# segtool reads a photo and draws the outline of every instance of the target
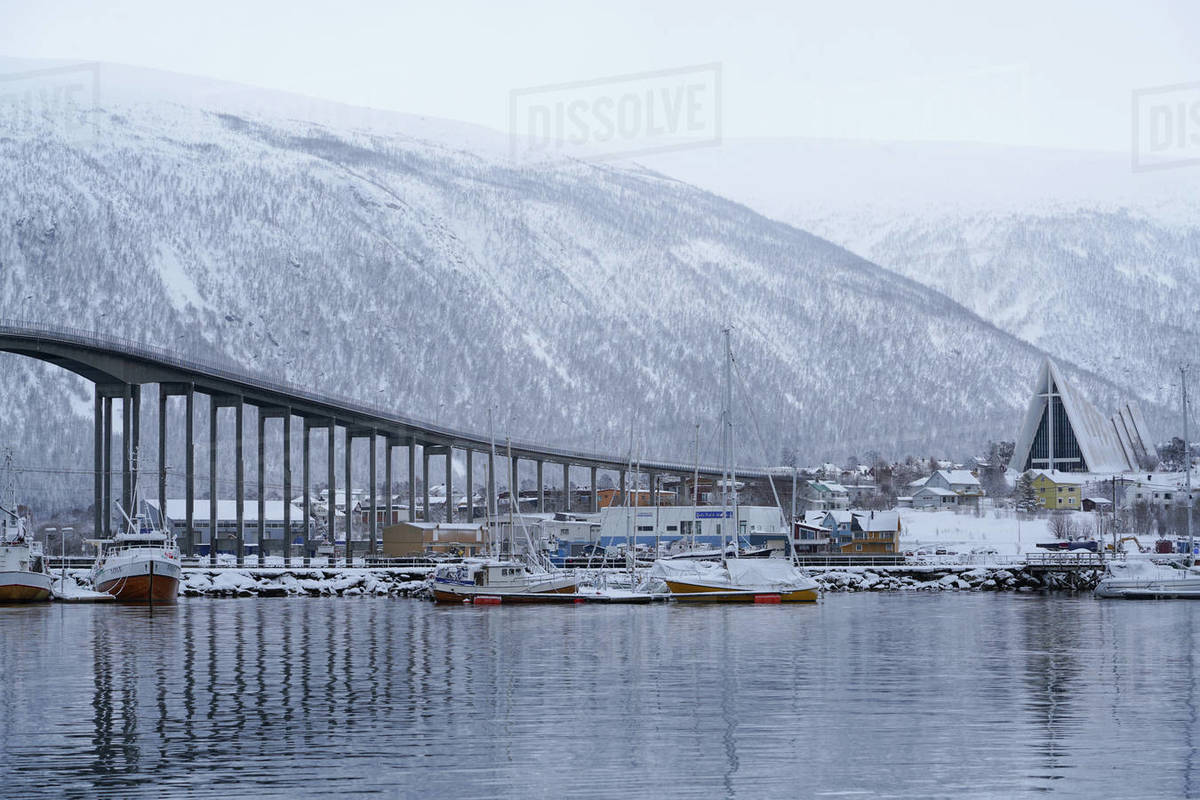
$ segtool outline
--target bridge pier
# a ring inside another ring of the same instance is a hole
[[[331,552],[336,538],[336,472],[335,467],[336,451],[335,447],[336,421],[332,416],[328,421],[327,436],[328,455],[327,460],[327,532]],[[332,554],[327,562],[332,566],[335,560]]]
[[[618,492],[616,505],[626,505],[629,501],[628,477],[626,468],[621,468],[619,471]]]
[[[309,421],[306,416],[302,421],[303,434],[302,439],[302,510],[304,527],[302,534],[303,539],[302,546],[301,564],[307,568],[310,564],[310,532],[312,528],[311,496],[310,455],[310,428]]]
[[[563,511],[569,513],[571,510],[571,492],[570,477],[571,467],[569,463],[565,462],[562,465],[563,470],[562,497],[561,507]]]
[[[465,506],[466,510],[466,522],[473,523],[475,518],[474,511],[474,482],[473,469],[474,451],[468,447],[464,452],[466,463],[466,502]]]
[[[266,540],[265,505],[265,425],[266,417],[263,410],[260,406],[256,413],[257,433],[257,467],[258,517],[257,526],[258,548],[258,563],[260,567],[264,565],[264,560],[268,553]]]
[[[509,506],[512,514],[520,514],[519,483],[519,458],[513,455],[510,460]]]
[[[164,385],[160,383],[158,387],[158,488],[159,514],[159,524],[165,529],[166,525],[167,503],[166,497],[167,489],[167,477],[166,468],[167,448],[166,444],[167,432],[166,420],[168,395]]]
[[[385,434],[384,440],[385,446],[385,488],[387,500],[385,528],[395,524],[393,484],[393,466],[394,442],[391,434]]]
[[[597,474],[598,468],[593,465],[590,470],[590,484],[591,506],[591,513],[598,513],[599,509],[597,483]]]
[[[544,462],[541,458],[536,461],[536,477],[538,497],[538,513],[545,513],[545,495],[544,472]]]
[[[127,510],[131,517],[136,515],[138,509],[132,508],[134,488],[137,484],[137,480],[140,469],[140,416],[141,386],[134,383],[131,387],[131,420],[132,424],[131,433],[132,452],[138,455],[136,460],[131,460],[130,467],[131,482],[130,487],[130,506]]]
[[[429,466],[429,450],[427,446],[422,446],[422,491],[423,503],[422,507],[423,521],[430,522]]]
[[[238,397],[234,403],[235,415],[235,478],[237,543],[236,548],[236,562],[239,567],[244,566],[245,557],[244,504],[244,484],[243,431],[244,403],[242,398]]]
[[[369,449],[370,513],[369,536],[370,541],[369,550],[369,556],[376,556],[378,524],[378,498],[377,475],[377,441],[378,435],[376,430],[372,428],[369,440]]]
[[[121,464],[122,468],[121,499],[121,509],[126,514],[130,513],[132,486],[131,461],[130,457],[132,452],[132,385],[125,384],[122,399],[122,441]]]
[[[345,540],[345,567],[352,567],[352,560],[353,544],[352,539],[353,519],[354,515],[352,505],[352,461],[354,437],[352,429],[347,425],[344,430],[345,487],[344,498]]]
[[[111,396],[104,396],[103,424],[104,428],[103,461],[103,489],[104,493],[103,506],[103,529],[105,538],[112,538],[112,517],[111,510],[113,489],[112,484],[112,400]]]
[[[498,507],[496,491],[495,468],[495,454],[493,449],[488,450],[487,473],[487,507],[485,510],[485,519],[490,518],[494,514],[498,514]]]
[[[215,567],[217,562],[217,545],[218,541],[217,518],[217,464],[218,460],[217,443],[218,404],[216,395],[209,395],[210,410],[209,429],[209,459],[210,463],[209,476],[209,557],[210,565]]]
[[[104,402],[99,385],[95,385],[94,398],[94,429],[93,450],[94,472],[94,527],[93,538],[100,538],[103,534],[103,512],[104,480],[102,471],[104,466]]]
[[[453,448],[448,445],[445,449],[445,522],[450,523],[453,521],[453,493],[452,489],[453,473]]]
[[[408,519],[410,523],[416,521],[416,454],[415,449],[416,445],[414,437],[410,437],[408,441],[407,451],[408,459]]]
[[[292,411],[290,407],[284,409],[283,424],[283,493],[284,497],[283,516],[284,521],[283,532],[283,563],[285,568],[289,567],[291,563],[292,534],[291,515],[292,479],[291,468],[291,423]]]
[[[185,548],[184,552],[187,557],[193,557],[195,536],[194,525],[194,500],[195,456],[194,427],[194,398],[195,390],[194,383],[189,382],[185,390],[185,439],[185,513],[186,519]]]

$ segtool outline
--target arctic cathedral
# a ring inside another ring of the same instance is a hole
[[[1108,419],[1074,386],[1067,382],[1053,361],[1047,358],[1040,370],[1009,467],[1023,472],[1032,469],[1047,469],[1071,472],[1112,473],[1136,471],[1153,464],[1155,460],[1144,418],[1136,403],[1127,403]]]

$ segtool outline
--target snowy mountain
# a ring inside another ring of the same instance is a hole
[[[483,430],[494,405],[497,434],[617,452],[628,449],[632,422],[645,455],[690,459],[695,422],[709,442],[720,403],[721,326],[735,325],[742,463],[775,461],[783,447],[795,446],[812,461],[875,450],[888,454],[975,451],[983,441],[1015,432],[1041,352],[942,295],[820,238],[690,185],[636,168],[550,160],[532,166],[511,164],[493,133],[400,115],[357,115],[313,101],[292,102],[282,114],[278,93],[185,91],[192,79],[104,66],[99,105],[72,122],[0,119],[0,265],[6,317],[70,325],[178,348],[197,359],[231,359],[250,370],[375,402],[427,419]],[[77,466],[91,464],[89,386],[48,366],[5,355],[1,440],[14,446],[22,462]],[[1116,403],[1119,387],[1067,367],[1102,408]],[[89,477],[60,485],[87,503]]]
[[[1129,155],[961,144],[841,142],[781,139],[766,141],[733,141],[711,151],[678,152],[642,159],[642,164],[740,201],[767,215],[819,234],[874,262],[943,293],[1018,338],[1121,384],[1142,400],[1177,405],[1178,390],[1170,385],[1180,361],[1200,345],[1200,286],[1200,170],[1193,168],[1144,173],[1131,171]]]

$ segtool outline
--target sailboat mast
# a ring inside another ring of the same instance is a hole
[[[693,511],[693,519],[691,529],[691,542],[690,549],[694,551],[696,547],[696,529],[698,522],[698,476],[700,452],[699,451],[700,423],[696,423],[695,446],[695,464],[691,496]]]
[[[1186,562],[1190,567],[1194,560],[1195,546],[1193,528],[1193,520],[1191,470],[1191,457],[1189,427],[1189,414],[1187,389],[1188,365],[1180,366],[1181,377],[1185,471],[1186,490],[1185,494],[1188,543],[1188,556]]]
[[[733,478],[732,372],[731,328],[727,327],[722,330],[725,338],[725,392],[723,416],[723,476],[721,540],[722,562],[726,556],[726,537],[730,518],[727,511],[731,498]]]

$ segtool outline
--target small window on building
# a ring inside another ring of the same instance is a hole
[[[862,549],[862,545],[860,544],[856,544],[855,547],[856,551],[861,551]]]
[[[678,526],[676,525],[668,525],[665,529],[669,532],[673,532],[678,531]]]
[[[1075,498],[1073,497],[1069,497],[1068,500],[1068,504],[1074,504],[1075,502]]]
[[[636,527],[638,532],[654,532],[654,526],[650,525],[644,526],[640,525]]]

